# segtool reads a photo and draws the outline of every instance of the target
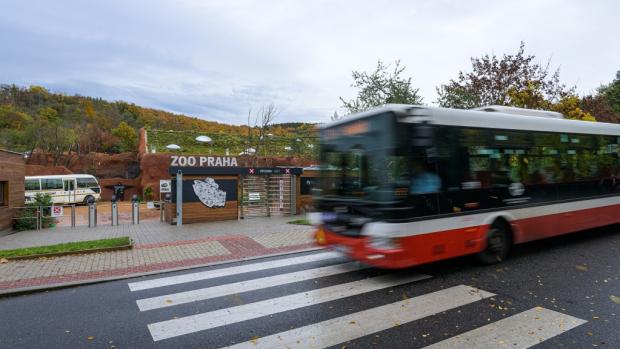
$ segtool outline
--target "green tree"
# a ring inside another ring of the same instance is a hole
[[[397,104],[422,104],[422,98],[419,94],[419,90],[413,87],[411,77],[403,77],[402,74],[406,68],[400,65],[400,61],[396,61],[393,69],[390,71],[390,65],[386,65],[379,59],[376,68],[371,74],[365,72],[353,71],[352,76],[354,81],[351,86],[358,89],[358,93],[356,98],[348,101],[341,97],[340,98],[344,108],[350,113],[361,112],[380,105],[392,103]],[[333,114],[336,119],[338,114]]]
[[[438,102],[440,106],[445,107],[469,109],[487,105],[520,106],[530,108],[536,108],[536,106],[529,104],[522,105],[525,97],[532,98],[536,101],[543,100],[553,103],[557,103],[563,98],[574,93],[574,87],[568,88],[559,81],[559,69],[552,72],[549,68],[549,63],[543,66],[535,62],[535,56],[525,54],[525,44],[522,42],[516,54],[505,54],[501,57],[487,54],[479,58],[471,57],[472,69],[469,73],[460,71],[457,78],[437,88],[439,96]],[[524,93],[517,101],[514,97]]]
[[[138,136],[137,138],[137,133],[134,128],[133,128],[123,121],[119,125],[118,127],[112,130],[112,135],[116,137],[120,140],[121,146],[121,151],[131,152],[136,150],[137,142]]]
[[[598,93],[603,96],[614,113],[620,113],[620,70],[616,73],[616,77],[610,84],[600,87]]]

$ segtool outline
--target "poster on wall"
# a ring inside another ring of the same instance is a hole
[[[164,180],[160,180],[160,193],[170,193],[171,191],[171,180],[167,180],[163,179]]]

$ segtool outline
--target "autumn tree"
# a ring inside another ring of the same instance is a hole
[[[568,119],[588,121],[596,121],[595,117],[587,111],[582,109],[580,105],[581,101],[579,97],[573,94],[567,94],[556,102],[548,100],[540,90],[536,83],[530,82],[526,87],[521,90],[514,88],[509,89],[507,93],[511,106],[525,108],[547,110],[555,111],[564,115]]]
[[[393,68],[389,65],[385,65],[381,60],[378,60],[377,65],[374,71],[370,73],[357,71],[352,71],[353,82],[351,86],[358,89],[357,97],[348,101],[341,97],[338,97],[343,104],[342,107],[346,109],[349,113],[361,112],[380,105],[393,103],[398,104],[422,104],[422,98],[419,94],[419,89],[413,87],[411,77],[404,77],[403,73],[406,67],[400,65],[400,61],[396,61]],[[336,112],[332,118],[339,118]]]
[[[459,72],[457,80],[451,80],[437,89],[439,96],[439,106],[446,107],[468,109],[491,105],[511,106],[516,107],[557,111],[564,114],[566,118],[587,121],[596,121],[595,117],[586,110],[582,109],[580,99],[575,93],[575,87],[568,87],[560,82],[559,69],[551,71],[549,62],[544,66],[535,62],[536,56],[525,54],[525,46],[522,42],[516,54],[504,54],[501,58],[495,55],[485,55],[479,58],[471,58],[472,66],[472,72]]]
[[[613,123],[620,123],[620,71],[618,71],[614,80],[610,83],[606,85],[603,85],[596,90],[596,93],[585,96],[580,100],[580,108],[595,116],[598,121]]]
[[[593,115],[598,121],[610,123],[620,123],[620,114],[613,111],[607,100],[602,94],[596,93],[596,94],[584,96],[581,100],[580,103],[581,110],[582,109]]]
[[[469,109],[489,105],[515,106],[516,102],[512,98],[517,93],[523,92],[536,99],[540,99],[555,103],[574,92],[574,87],[569,88],[560,82],[559,75],[559,68],[553,71],[549,69],[549,63],[542,65],[535,62],[536,56],[525,54],[525,44],[522,42],[516,54],[505,54],[499,57],[494,54],[471,58],[472,68],[470,72],[459,71],[457,78],[436,88],[439,95],[438,104],[443,107]],[[536,108],[528,104],[523,107]]]
[[[138,139],[136,130],[123,121],[119,125],[118,127],[112,130],[111,134],[119,139],[120,143],[120,147],[121,151],[126,152],[131,152],[136,150],[137,143],[137,139]]]

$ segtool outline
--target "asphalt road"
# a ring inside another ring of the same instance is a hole
[[[470,258],[462,258],[396,272],[371,269],[324,251],[305,253],[104,283],[12,297],[0,298],[0,348],[217,348],[235,345],[235,348],[311,347],[356,348],[435,348],[578,348],[620,348],[620,225],[518,246],[504,263],[492,266],[479,266]]]

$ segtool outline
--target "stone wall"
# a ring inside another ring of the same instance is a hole
[[[12,218],[19,214],[19,208],[24,206],[25,197],[24,194],[24,187],[25,167],[23,155],[16,153],[0,150],[0,180],[3,184],[0,188],[3,192],[4,202],[0,202],[0,231],[10,228],[13,223]]]

